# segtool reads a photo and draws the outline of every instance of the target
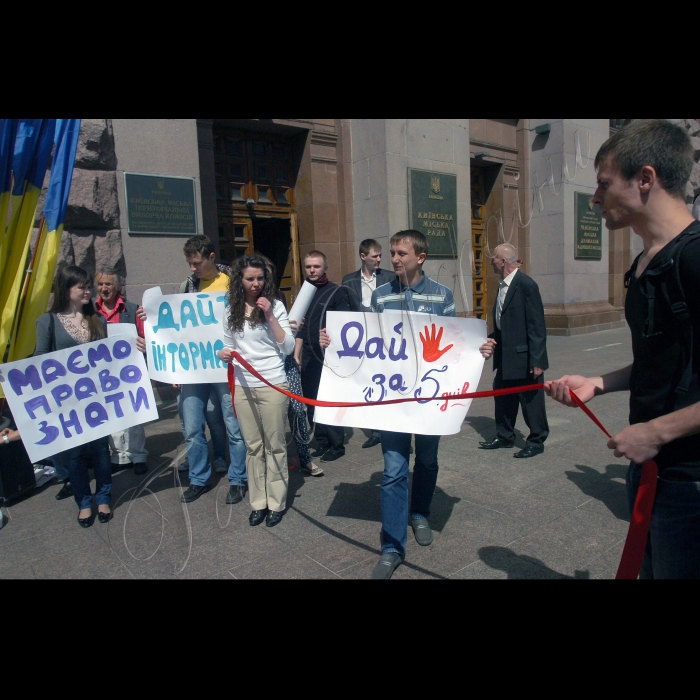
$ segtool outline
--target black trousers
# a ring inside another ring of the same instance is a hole
[[[543,450],[543,444],[549,433],[549,428],[546,415],[544,390],[538,390],[495,397],[495,417],[498,437],[510,442],[514,442],[515,436],[514,429],[519,405],[522,409],[523,417],[530,431],[526,441],[527,446],[539,451]],[[535,379],[531,376],[527,379],[513,380],[503,380],[500,368],[496,372],[493,386],[494,390],[526,385],[544,383],[544,373]]]
[[[305,397],[315,399],[317,398],[323,366],[315,357],[309,357],[306,352],[302,360],[301,375],[302,390]],[[344,428],[341,427],[315,423],[315,436],[319,449],[332,448],[341,453],[345,454],[344,439]],[[307,405],[307,410],[309,423],[313,425],[314,419],[314,406]]]

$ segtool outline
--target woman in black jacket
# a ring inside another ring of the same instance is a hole
[[[36,322],[37,341],[35,355],[39,355],[102,339],[107,336],[105,319],[96,312],[92,300],[92,277],[86,270],[76,266],[68,266],[58,272],[54,286],[54,300],[50,311],[42,315]],[[86,528],[94,524],[88,467],[92,465],[96,482],[96,499],[98,507],[98,517],[101,523],[107,523],[111,517],[111,467],[108,440],[106,436],[85,444],[74,447],[56,455],[57,461],[67,469],[76,502],[79,508],[78,521],[81,526]]]

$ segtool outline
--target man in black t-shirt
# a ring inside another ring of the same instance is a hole
[[[294,358],[300,366],[302,389],[305,397],[317,399],[323,365],[323,352],[319,344],[319,333],[321,328],[326,328],[326,311],[351,311],[347,287],[339,286],[329,281],[326,273],[327,261],[325,254],[316,249],[307,254],[304,263],[307,281],[316,287],[316,291],[305,317],[305,323],[297,335]],[[312,453],[312,457],[320,457],[320,462],[329,462],[337,460],[345,454],[343,427],[315,423],[315,431],[317,450]],[[314,407],[309,405],[307,409],[309,422],[313,425]]]
[[[607,442],[616,457],[625,456],[632,461],[626,478],[631,510],[639,484],[642,463],[654,458],[660,471],[648,541],[640,578],[700,578],[700,393],[698,377],[700,365],[700,228],[684,202],[685,189],[694,161],[693,145],[684,129],[663,119],[634,121],[604,142],[595,159],[599,182],[593,201],[598,204],[609,231],[631,226],[645,246],[627,276],[629,285],[624,312],[632,334],[633,364],[618,371],[598,377],[567,376],[545,384],[547,394],[571,407],[570,389],[583,401],[611,391],[630,390],[630,425]],[[688,315],[673,313],[671,306],[685,299]]]

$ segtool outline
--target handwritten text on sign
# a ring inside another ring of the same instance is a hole
[[[149,375],[152,379],[166,383],[181,384],[227,382],[226,364],[220,361],[216,353],[224,347],[223,339],[226,305],[226,295],[223,291],[211,293],[183,294],[145,297],[143,303],[147,318],[144,325],[149,364]]]
[[[421,397],[422,401],[386,406],[351,408],[315,408],[315,420],[324,424],[433,435],[445,435],[458,433],[472,400],[444,401],[427,400],[436,397],[443,398],[476,390],[485,363],[478,349],[486,340],[486,325],[483,320],[446,317],[410,312],[386,311],[382,314],[367,314],[348,312],[328,312],[327,317],[327,331],[332,344],[327,348],[318,396],[319,400],[365,401],[370,404],[386,400],[408,397]]]
[[[143,355],[136,349],[134,339],[122,336],[117,336],[0,366],[0,379],[28,455],[33,462],[135,425],[159,419]]]

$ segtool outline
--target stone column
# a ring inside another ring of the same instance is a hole
[[[575,259],[575,192],[584,192],[593,195],[596,187],[596,175],[593,163],[596,152],[609,135],[608,119],[531,119],[529,135],[531,192],[534,196],[533,214],[530,230],[530,272],[542,291],[548,333],[554,335],[569,335],[608,329],[624,325],[621,309],[609,303],[609,238],[607,228],[602,227],[602,255],[600,260]],[[550,124],[550,132],[537,134],[536,127]]]

